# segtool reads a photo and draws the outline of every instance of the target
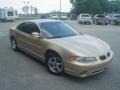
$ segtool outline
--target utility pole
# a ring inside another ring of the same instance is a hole
[[[27,16],[29,13],[29,1],[25,2],[24,0],[23,4],[24,2],[24,8],[23,8],[25,12],[24,15],[26,13]]]
[[[77,7],[77,0],[75,0],[75,16],[77,16],[77,9],[76,11]]]
[[[61,0],[60,1],[60,20],[61,18]]]

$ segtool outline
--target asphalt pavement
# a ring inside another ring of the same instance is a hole
[[[110,66],[106,70],[106,71],[97,75],[92,76],[85,78],[78,78],[70,76],[65,74],[62,76],[58,76],[50,74],[45,67],[45,65],[41,62],[38,61],[27,55],[22,52],[16,52],[12,50],[10,46],[8,33],[10,28],[13,26],[14,26],[21,22],[22,21],[8,22],[3,22],[5,23],[0,22],[0,90],[120,90],[120,26],[110,25],[104,26],[106,25],[78,25],[76,21],[72,21],[68,20],[63,22],[70,24],[73,27],[77,29],[79,32],[89,34],[97,37],[105,41],[110,45],[112,50],[114,51],[114,55],[113,60]]]

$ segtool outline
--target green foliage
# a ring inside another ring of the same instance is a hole
[[[78,15],[78,14],[83,13],[89,13],[93,14],[100,13],[105,13],[116,12],[120,12],[120,0],[70,0],[71,3],[73,7],[71,11],[71,13],[74,13]]]

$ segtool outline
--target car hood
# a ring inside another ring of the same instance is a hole
[[[109,45],[103,41],[95,37],[89,35],[83,34],[79,35],[78,35],[70,37],[59,38],[55,39],[51,39],[52,42],[66,49],[67,50],[71,51],[71,52],[81,56],[85,56],[92,57],[97,56],[109,51],[110,49]]]

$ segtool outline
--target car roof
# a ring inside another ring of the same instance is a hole
[[[60,20],[47,19],[38,19],[34,20],[27,20],[24,22],[33,22],[37,24],[41,23],[52,22],[60,22]]]

